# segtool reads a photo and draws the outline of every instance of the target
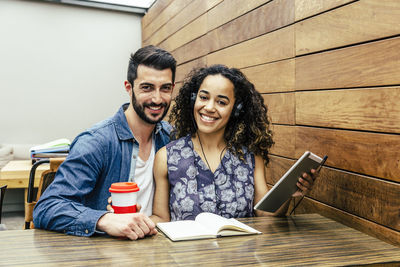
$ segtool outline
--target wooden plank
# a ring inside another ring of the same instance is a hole
[[[255,86],[257,90],[261,93],[284,92],[293,91],[295,86],[295,59],[289,59],[280,61],[261,65],[253,67],[241,69],[248,78]]]
[[[296,92],[296,124],[340,128],[393,133],[400,133],[400,87],[390,87],[388,88],[376,88],[345,90],[335,90],[302,92]]]
[[[295,121],[295,98],[294,93],[281,93],[277,94],[263,94],[264,101],[269,111],[269,115],[271,119],[273,124],[285,124],[294,125]]]
[[[168,38],[174,33],[203,14],[223,0],[194,0],[189,4],[180,12],[175,16],[173,17],[154,34],[146,40],[146,43],[151,44],[159,45],[163,41]]]
[[[195,39],[200,36],[207,34],[207,14],[203,14],[192,22],[188,24],[161,43],[160,46],[161,47],[168,51],[172,51],[181,46]],[[192,51],[195,55],[197,51]]]
[[[400,182],[400,135],[381,134],[377,133],[340,130],[296,126],[296,157],[300,156],[305,150],[310,150],[319,155],[328,155],[327,165],[350,171],[372,176],[384,178],[391,181]]]
[[[232,14],[236,12],[229,13],[224,9],[220,9],[221,6],[229,5],[228,9],[241,10],[234,5],[230,5],[231,1],[226,1],[208,12],[209,28],[214,28],[210,33],[212,36],[210,44],[209,43],[211,51],[215,51],[250,39],[264,34],[288,25],[294,22],[294,6],[292,1],[282,0],[277,0],[268,3],[248,13],[233,19]],[[230,16],[233,20],[215,29],[215,26],[219,25],[212,21],[222,19],[226,16]],[[258,1],[238,1],[241,8],[248,5],[253,4]]]
[[[172,52],[173,55],[179,64],[185,63],[196,58],[204,56],[208,54],[210,50],[210,45],[209,47],[210,41],[210,36],[211,35],[207,34],[186,44],[178,48]]]
[[[295,127],[293,126],[281,125],[276,125],[276,124],[272,126],[273,135],[273,139],[275,143],[272,147],[270,153],[277,155],[293,158],[295,157]]]
[[[296,67],[296,89],[300,90],[311,89],[336,88],[353,87],[363,87],[385,85],[393,85],[400,84],[400,52],[400,37],[389,39],[337,50],[296,58],[295,69]]]
[[[149,9],[147,12],[143,17],[141,22],[142,24],[142,29],[145,29],[151,22],[155,20],[166,7],[174,1],[172,0],[158,0],[153,3],[153,4]]]
[[[400,31],[400,1],[396,0],[362,0],[342,7],[306,20],[296,24],[296,55],[304,54],[362,42],[374,40],[390,36],[398,35]],[[332,3],[332,1],[318,1],[318,5],[322,5]],[[341,3],[347,1],[337,1]]]
[[[272,0],[254,0],[250,1],[234,0],[230,0],[228,1],[223,1],[217,6],[213,9],[208,12],[209,30],[211,30],[232,20],[246,13],[255,8],[271,1]]]
[[[256,38],[235,45],[216,52],[212,53],[207,56],[207,62],[210,64],[222,63],[231,67],[243,68],[245,67],[252,66],[294,57],[294,28],[292,25]]]
[[[149,13],[144,16],[142,20],[142,41],[148,44],[151,42],[146,42],[154,33],[176,16],[189,4],[194,0],[181,0],[179,1],[168,1],[171,3],[166,3],[162,6],[162,10],[156,10],[155,9],[154,13],[161,11],[162,12],[152,15],[151,8]],[[147,18],[147,15],[150,15],[150,18]],[[143,25],[144,22],[148,25]],[[161,9],[161,5],[160,8]]]
[[[315,15],[328,10],[345,4],[348,3],[354,2],[356,0],[331,0],[327,1],[315,0],[295,0],[295,19],[296,21]]]
[[[398,207],[400,206],[400,184],[381,180],[356,174],[333,169],[325,166],[321,171],[311,191],[307,196],[333,208],[338,209],[353,215],[398,231],[400,230],[400,211]],[[288,159],[274,156],[270,156],[270,165],[267,167],[266,180],[270,185],[275,184],[286,171],[291,167],[295,160]],[[318,212],[318,210],[308,208],[302,203],[296,210],[296,214]]]
[[[274,155],[270,155],[270,161],[266,169],[266,174],[265,178],[267,183],[272,186],[273,185],[279,180],[286,171],[290,169],[290,167],[294,164],[295,160],[283,158]]]
[[[323,168],[318,178],[315,182],[314,188],[309,195],[312,198],[334,207],[374,222],[391,228],[400,232],[400,183],[389,182],[365,176],[337,170],[329,168]]]
[[[204,57],[197,59],[184,64],[180,65],[177,67],[176,76],[176,82],[180,82],[183,81],[187,74],[194,68],[206,66],[206,58]]]
[[[389,228],[351,214],[316,201],[311,199],[305,198],[296,210],[296,214],[298,210],[305,210],[309,213],[318,213],[326,217],[330,218],[355,229],[389,243],[394,245],[400,247],[400,232],[393,230]]]

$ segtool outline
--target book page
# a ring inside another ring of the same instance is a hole
[[[204,212],[196,216],[196,221],[210,229],[211,229],[214,235],[219,235],[224,230],[233,230],[225,233],[228,235],[231,235],[249,233],[260,233],[260,232],[232,218],[228,219],[218,215],[211,213]]]
[[[185,220],[183,221],[178,221],[161,223],[157,223],[157,227],[169,237],[173,241],[179,240],[198,239],[200,238],[215,237],[215,235],[211,229],[211,231],[199,223],[195,221],[189,220]]]

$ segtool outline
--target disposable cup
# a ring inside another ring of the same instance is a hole
[[[125,213],[135,213],[137,210],[137,196],[139,189],[136,183],[132,182],[119,182],[117,183],[113,183],[109,189],[109,192],[111,192],[112,202],[112,208],[114,209],[114,213],[122,214]]]

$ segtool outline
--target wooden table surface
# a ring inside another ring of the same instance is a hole
[[[9,162],[1,169],[0,174],[0,186],[7,185],[7,189],[16,188],[28,188],[29,178],[30,171],[32,166],[32,160],[14,160]],[[49,164],[42,164],[37,168],[35,178],[35,187],[37,187],[39,183],[40,177],[43,171],[47,170],[49,168]]]
[[[41,230],[28,230],[0,231],[0,265],[12,266],[17,265],[52,265],[85,266],[96,265],[161,266],[165,265],[174,266],[202,265],[217,266],[248,265],[285,266],[305,266],[309,265],[326,266],[338,266],[368,264],[379,263],[400,266],[400,248],[391,245],[324,217],[316,214],[307,214],[283,218],[268,217],[239,219],[264,233],[260,235],[226,237],[215,239],[173,242],[160,233],[155,236],[136,241],[122,240],[106,236],[84,237],[69,236],[64,234]]]

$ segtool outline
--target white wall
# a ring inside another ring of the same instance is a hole
[[[123,87],[130,53],[141,47],[141,16],[135,14],[80,7],[43,2],[16,0],[0,0],[0,144],[39,144],[65,137],[72,140],[77,134],[99,121],[113,115],[123,102],[128,102],[129,98]]]

